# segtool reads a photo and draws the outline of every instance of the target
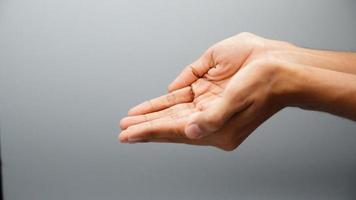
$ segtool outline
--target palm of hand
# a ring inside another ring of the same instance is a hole
[[[223,92],[230,78],[219,81],[212,81],[205,78],[200,78],[190,86],[178,90],[170,94],[147,101],[131,109],[129,116],[121,120],[120,126],[124,130],[120,135],[120,140],[123,142],[171,142],[191,144],[202,145],[211,145],[223,148],[224,142],[220,139],[224,135],[232,135],[232,129],[226,129],[230,131],[221,131],[221,134],[215,134],[199,139],[193,140],[186,137],[184,130],[189,119],[192,115],[205,109],[214,104],[223,94]]]
[[[216,102],[222,99],[226,90],[237,71],[245,64],[247,59],[256,44],[251,45],[251,41],[241,40],[240,36],[235,36],[219,43],[210,48],[203,56],[194,63],[188,67],[181,77],[173,83],[173,87],[169,87],[172,92],[168,94],[145,102],[133,108],[129,112],[129,116],[121,120],[120,127],[124,130],[120,135],[120,142],[170,142],[200,145],[211,145],[226,150],[233,150],[247,137],[249,133],[257,127],[256,124],[252,124],[244,123],[243,118],[248,116],[233,117],[214,133],[202,138],[196,139],[191,139],[186,136],[185,132],[185,128],[190,118],[210,107],[214,106]],[[202,69],[196,69],[196,66],[202,66]],[[190,73],[190,77],[184,76],[184,74]],[[205,69],[203,70],[205,64]]]

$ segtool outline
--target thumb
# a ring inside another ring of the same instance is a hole
[[[231,104],[223,98],[219,98],[203,111],[198,112],[192,115],[189,120],[185,128],[185,133],[188,138],[193,139],[198,139],[206,136],[220,129],[230,118],[233,114],[232,106],[228,105]]]

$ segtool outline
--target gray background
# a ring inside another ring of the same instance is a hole
[[[166,87],[184,66],[192,61],[213,43],[242,31],[247,31],[271,38],[289,41],[302,46],[338,50],[356,50],[356,1],[312,1],[308,0],[298,1],[206,1],[156,0],[152,1],[86,0],[0,0],[0,63],[1,141],[5,200],[62,200],[121,199],[126,200],[147,199],[151,200],[214,199],[356,199],[356,123],[327,114],[291,108],[284,110],[273,117],[252,134],[235,152],[224,152],[213,148],[182,145],[152,144],[132,145],[119,144],[116,139],[118,133],[117,122],[135,104],[166,92]]]

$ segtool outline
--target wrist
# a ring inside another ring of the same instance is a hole
[[[274,90],[276,98],[282,107],[292,106],[293,107],[298,107],[303,109],[327,112],[352,119],[356,121],[356,104],[354,103],[356,99],[356,75],[345,73],[309,66],[292,64],[287,64],[279,65],[279,74],[277,72]]]
[[[298,101],[301,97],[301,91],[303,91],[303,86],[302,84],[304,81],[301,76],[301,71],[306,70],[304,66],[288,63],[279,62],[275,64],[274,68],[273,79],[271,88],[271,100],[281,109],[288,106],[298,106]]]

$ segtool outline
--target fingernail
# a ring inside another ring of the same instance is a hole
[[[187,136],[190,138],[192,138],[197,139],[202,137],[203,136],[203,132],[200,127],[196,124],[192,124],[188,126],[185,131]]]

